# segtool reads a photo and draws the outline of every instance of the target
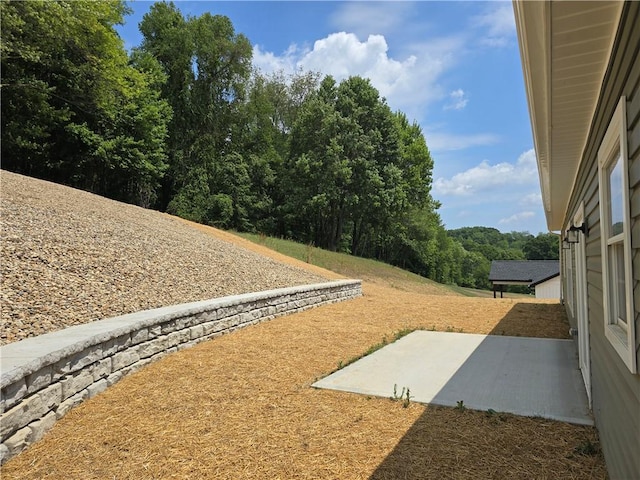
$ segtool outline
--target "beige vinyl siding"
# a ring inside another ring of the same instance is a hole
[[[565,263],[563,273],[563,279],[561,288],[564,293],[565,306],[569,322],[571,327],[577,328],[576,309],[576,288],[575,249],[575,245],[570,245],[568,250],[563,250]]]
[[[636,81],[628,100],[627,107],[628,143],[629,169],[629,185],[631,190],[630,195],[631,237],[632,249],[634,306],[636,329],[636,360],[640,365],[640,61],[636,60],[630,76],[630,81]],[[640,437],[640,425],[637,433]],[[636,51],[636,58],[640,52]]]
[[[554,299],[558,300],[560,297],[560,277],[558,276],[554,278],[541,283],[535,286],[535,294],[536,298],[541,299]]]
[[[608,469],[612,479],[621,478],[640,478],[640,378],[640,374],[631,374],[621,358],[604,335],[604,320],[598,174],[597,153],[619,99],[624,94],[627,98],[627,138],[629,169],[632,262],[633,266],[634,316],[636,331],[636,358],[640,360],[640,59],[640,2],[629,2],[624,5],[620,25],[587,142],[567,214],[566,225],[582,201],[585,206],[585,218],[590,231],[586,240],[587,270],[587,291],[588,299],[593,411]]]
[[[637,45],[640,40],[636,40],[635,61],[629,79],[629,83],[636,82],[630,90],[627,106],[628,147],[629,167],[630,204],[632,260],[633,267],[632,271],[633,281],[634,310],[636,330],[636,360],[640,366],[640,62],[639,58],[640,50]],[[637,23],[640,19],[640,14],[636,14],[636,20],[635,37],[638,37]],[[640,438],[640,422],[639,420],[637,433]],[[640,392],[639,395],[638,409],[640,410]]]

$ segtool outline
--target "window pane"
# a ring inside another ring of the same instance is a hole
[[[625,266],[623,242],[616,242],[610,246],[610,255],[609,259],[610,263],[610,280],[611,302],[611,314],[613,318],[620,326],[625,327],[627,323],[626,312]]]
[[[622,169],[622,163],[619,156],[609,169],[610,215],[609,236],[614,236],[623,232],[623,192]]]

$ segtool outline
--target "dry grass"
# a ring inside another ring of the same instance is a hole
[[[358,355],[399,329],[420,327],[479,333],[565,337],[568,329],[561,305],[544,302],[437,296],[367,282],[363,298],[319,308],[238,331],[169,356],[128,377],[69,413],[40,441],[2,467],[2,478],[119,479],[186,478],[308,479],[551,478],[607,478],[602,454],[584,455],[584,451],[599,443],[595,429],[546,420],[411,404],[408,409],[391,400],[310,388],[311,383],[335,369],[338,363]]]

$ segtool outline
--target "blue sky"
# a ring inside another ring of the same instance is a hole
[[[338,81],[351,75],[368,77],[393,110],[401,110],[420,124],[435,163],[432,195],[443,204],[439,212],[447,229],[469,226],[489,226],[504,231],[528,231],[534,234],[547,231],[542,204],[511,2],[441,2],[431,1],[409,2],[222,1],[176,1],[176,5],[184,15],[197,16],[207,11],[229,17],[238,33],[244,34],[253,45],[253,63],[266,73],[277,71],[292,72],[300,68],[333,75]],[[138,24],[153,2],[135,0],[128,3],[134,12],[118,30],[128,49],[141,43]]]

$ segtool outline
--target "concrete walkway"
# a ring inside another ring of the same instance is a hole
[[[576,350],[572,340],[546,339],[421,331],[416,331],[315,383],[314,387],[385,397],[393,396],[395,384],[399,396],[403,388],[410,388],[411,401],[455,407],[461,400],[467,408],[512,413],[525,416],[537,416],[579,424],[593,425],[583,382],[578,366]]]

